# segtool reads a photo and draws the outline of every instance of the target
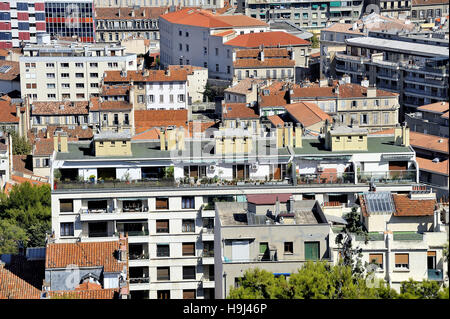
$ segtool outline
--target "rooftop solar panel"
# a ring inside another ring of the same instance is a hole
[[[367,209],[369,213],[393,213],[395,209],[393,202],[391,192],[368,192],[363,194],[366,202]]]

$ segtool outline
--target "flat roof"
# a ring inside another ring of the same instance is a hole
[[[385,49],[389,51],[400,51],[418,55],[435,56],[449,56],[448,48],[446,47],[411,42],[377,38],[373,37],[358,37],[345,40],[347,44],[352,44],[366,47],[375,48],[380,48]]]

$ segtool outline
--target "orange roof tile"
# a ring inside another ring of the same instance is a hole
[[[447,159],[443,161],[437,162],[433,162],[432,160],[424,158],[418,157],[416,157],[416,160],[419,165],[419,170],[422,170],[440,174],[444,175],[449,176],[449,160]]]
[[[31,155],[13,155],[13,169],[14,171],[30,175],[33,175],[32,167],[32,163],[31,162],[32,160]],[[28,166],[29,168],[26,167]]]
[[[57,298],[84,299],[116,299],[119,293],[119,289],[115,288],[109,288],[111,289],[89,290],[80,290],[58,291],[48,291],[50,298]]]
[[[32,179],[19,176],[15,175],[12,175],[11,177],[12,181],[19,184],[28,182],[32,185],[34,185],[38,186],[48,184],[48,183]]]
[[[123,110],[125,111],[133,109],[133,105],[125,101],[102,101],[101,103],[98,97],[92,97],[91,100],[91,105],[90,103],[89,111],[115,111]]]
[[[34,145],[33,148],[33,156],[48,156],[53,154],[54,148],[54,143],[53,138],[48,138],[50,139],[42,139],[36,140]]]
[[[143,126],[142,128],[138,128],[140,132],[133,136],[132,139],[133,140],[158,140],[160,136],[160,130],[157,128],[145,129]]]
[[[268,116],[267,118],[276,128],[279,124],[280,125],[284,126],[284,122],[280,117],[279,115],[271,115],[273,116]]]
[[[119,8],[107,7],[95,7],[95,17],[97,20],[101,20],[105,19],[112,20],[118,19],[123,20],[130,19],[128,20],[151,19],[156,19],[162,14],[166,13],[169,9],[166,7],[145,7],[135,8],[123,6]],[[132,12],[134,12],[134,16],[132,16]]]
[[[280,31],[274,31],[270,32],[264,32],[250,33],[239,35],[223,44],[237,47],[256,48],[260,47],[262,44],[265,47],[290,46],[303,45],[310,45],[310,42],[299,38],[286,32]]]
[[[327,120],[330,121],[332,120],[331,116],[330,116],[319,108],[316,103],[303,102],[298,103],[290,104],[285,106],[286,110],[296,121],[300,123],[306,128],[317,123]]]
[[[77,102],[69,101],[58,101],[56,102],[33,102],[31,105],[31,111],[32,115],[59,115],[80,114],[88,114],[88,107],[89,101],[81,101]]]
[[[213,34],[213,36],[224,37],[235,33],[235,31],[233,30],[229,30],[225,31]]]
[[[99,284],[87,281],[84,282],[80,284],[76,287],[75,286],[75,290],[101,290],[102,288],[103,287]]]
[[[129,89],[130,89],[130,85],[103,85],[102,88],[101,95],[104,96],[111,96],[124,95],[128,95]]]
[[[7,81],[12,81],[16,80],[19,81],[20,79],[20,69],[19,62],[11,61],[0,60],[0,67],[11,67],[6,71],[8,72],[4,72],[0,73],[0,80]]]
[[[395,208],[394,216],[433,216],[436,203],[436,199],[430,200],[413,200],[408,197],[408,195],[400,194],[391,194],[394,202]]]
[[[136,133],[139,133],[151,128],[156,127],[165,127],[174,125],[178,127],[182,126],[186,127],[188,118],[188,110],[185,109],[181,110],[135,110],[134,114]],[[138,132],[138,128],[141,130]]]
[[[426,111],[434,113],[444,113],[449,111],[449,102],[438,102],[430,104],[429,104],[418,107],[417,110],[422,111]]]
[[[22,279],[17,276],[2,266],[0,266],[0,299],[40,299],[41,292],[36,288]]]
[[[118,261],[114,256],[115,256],[114,252],[120,249],[120,241],[110,241],[108,242],[89,242],[67,243],[52,243],[47,245],[46,252],[46,269],[53,268],[66,268],[68,265],[73,264],[82,267],[103,266],[104,272],[121,272],[125,264]]]
[[[0,123],[19,123],[19,119],[16,115],[16,107],[9,102],[11,101],[8,101],[0,100]]]
[[[187,71],[181,69],[171,71],[169,75],[165,70],[157,70],[135,71],[127,71],[125,76],[122,77],[121,71],[105,71],[104,83],[128,83],[132,81],[137,82],[167,82],[180,81],[182,82],[187,80]]]
[[[244,103],[228,103],[224,105],[223,112],[223,118],[226,119],[255,119],[259,118],[258,113],[257,115],[255,111],[253,108],[249,107]]]
[[[258,59],[239,59],[233,62],[233,65],[235,69],[244,68],[263,68],[286,67],[292,67],[292,69],[295,65],[295,61],[288,58],[269,58],[262,61]]]
[[[411,146],[440,152],[448,154],[449,152],[449,139],[444,137],[435,136],[433,135],[415,132],[410,131],[410,142]]]

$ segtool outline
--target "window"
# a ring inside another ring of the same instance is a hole
[[[160,103],[164,103],[164,95],[160,95],[159,101]]]
[[[77,93],[76,96],[77,99],[84,99],[85,98],[85,94],[83,93]]]
[[[182,43],[179,43],[179,51],[182,51]]]
[[[157,267],[157,280],[170,280],[170,267]]]
[[[99,86],[99,84],[97,83],[91,83],[90,86],[92,88],[98,88]]]
[[[82,68],[84,65],[84,63],[75,63],[75,66],[78,68]]]
[[[60,236],[74,236],[74,223],[61,223],[60,226]]]
[[[195,207],[195,198],[193,196],[190,196],[186,197],[182,197],[182,208],[185,209],[194,209]]]
[[[186,280],[191,280],[196,279],[196,271],[195,266],[183,266],[183,279]]]
[[[158,244],[157,247],[157,257],[170,257],[170,249],[168,244]]]
[[[75,74],[76,78],[84,78],[84,73],[77,73]]]
[[[383,113],[384,119],[384,124],[389,124],[389,113],[385,112],[387,113]]]
[[[84,83],[76,83],[76,88],[84,88]]]
[[[54,63],[46,63],[46,67],[49,68],[54,68]]]
[[[195,256],[195,243],[193,242],[191,243],[183,243],[182,246],[182,256]]]
[[[98,67],[98,63],[90,63],[90,67],[93,68],[97,68]]]
[[[400,268],[409,269],[409,254],[395,254],[395,268]]]
[[[90,73],[90,77],[93,78],[98,78],[98,73]]]
[[[195,220],[193,219],[183,219],[182,222],[182,232],[195,232]]]
[[[60,212],[73,212],[73,199],[60,199]]]
[[[261,242],[259,245],[259,253],[262,254],[266,254],[266,253],[268,249],[268,243],[266,242]]]
[[[184,94],[179,94],[178,97],[178,102],[184,102],[184,98],[185,98]]]
[[[154,103],[154,95],[149,95],[148,97],[149,99],[148,98],[149,103]]]
[[[287,254],[293,254],[293,242],[285,242],[284,245],[284,253]]]
[[[169,101],[170,103],[174,103],[174,96],[175,95],[171,94],[169,96]]]
[[[156,209],[158,210],[165,209],[169,209],[169,202],[168,198],[158,198],[157,196],[156,201]]]
[[[157,220],[156,223],[156,233],[169,233],[169,220]]]
[[[60,64],[62,68],[68,68],[69,67],[69,63],[62,63]]]
[[[170,290],[158,290],[157,293],[157,299],[170,299]]]
[[[124,117],[124,123],[125,125],[129,125],[129,114],[125,114]]]
[[[369,263],[372,264],[376,264],[379,268],[383,269],[383,254],[369,254]]]
[[[306,242],[304,243],[305,251],[305,260],[319,260],[320,245],[319,242]]]
[[[68,83],[63,83],[61,84],[62,88],[70,88],[70,84]]]
[[[53,73],[48,73],[46,74],[47,78],[55,78],[55,74]]]
[[[190,45],[186,44],[186,51],[189,52],[189,46]]]
[[[70,99],[70,93],[63,93],[62,95],[62,99]]]
[[[183,290],[183,299],[195,299],[196,297],[196,290],[192,289],[188,289],[190,290]]]
[[[47,94],[48,99],[56,99],[56,94]]]

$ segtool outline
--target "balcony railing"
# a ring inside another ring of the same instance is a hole
[[[443,281],[443,274],[442,270],[438,269],[428,269],[428,280],[441,281]]]
[[[89,182],[91,181],[59,181],[54,183],[54,189],[116,189],[139,188],[147,188],[168,187],[172,187],[176,186],[174,180],[161,179],[156,181],[142,180],[122,181],[122,180]]]
[[[214,257],[214,251],[212,250],[206,250],[208,251],[203,251],[202,253],[202,257]]]
[[[140,277],[136,278],[130,278],[129,280],[130,284],[145,284],[150,282],[150,278],[148,277]]]
[[[147,260],[149,259],[149,255],[148,253],[144,253],[138,254],[130,253],[129,256],[129,260]]]
[[[148,230],[145,230],[141,231],[130,231],[124,232],[130,236],[147,236],[149,235],[149,231]]]
[[[357,174],[358,183],[368,183],[372,181],[380,183],[393,183],[398,184],[416,182],[416,170],[394,170],[396,171],[380,172],[361,172]]]
[[[297,174],[297,185],[310,184],[345,184],[354,183],[354,172],[346,172],[342,173],[328,173],[306,174]]]

